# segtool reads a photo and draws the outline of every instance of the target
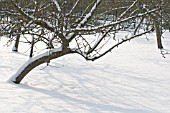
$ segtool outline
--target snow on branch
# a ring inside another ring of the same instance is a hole
[[[73,7],[72,8],[69,13],[66,14],[66,16],[70,15],[76,7],[80,1],[81,0],[77,0]]]
[[[150,11],[146,12],[142,14],[140,14],[133,16],[120,20],[113,22],[108,23],[104,25],[97,26],[89,28],[85,28],[85,27],[80,28],[78,27],[74,29],[70,29],[65,32],[69,32],[67,33],[72,32],[89,32],[98,31],[99,29],[99,31],[104,28],[107,28],[118,25],[119,24],[120,24],[133,19],[145,16],[146,15],[150,14],[157,11],[159,9],[155,8],[157,9],[154,9]]]
[[[62,11],[60,6],[58,2],[56,1],[58,0],[51,0],[55,5],[57,10],[60,12]]]
[[[103,0],[96,0],[96,1],[91,9],[89,13],[85,14],[85,16],[79,23],[76,28],[77,29],[71,30],[73,29],[66,30],[66,34],[70,34],[66,37],[66,39],[71,41],[73,39],[76,32],[80,32],[78,30],[80,29],[90,20],[97,9],[97,8],[102,1]],[[88,29],[86,28],[85,28],[86,30]]]
[[[95,11],[96,11],[98,6],[101,2],[103,0],[97,0],[93,7],[91,9],[89,13],[87,14],[86,15],[78,25],[77,28],[81,28],[88,20],[89,22],[89,20],[93,15]]]
[[[118,19],[119,20],[125,16],[130,10],[132,8],[137,4],[139,0],[138,0],[134,1],[134,3],[126,10],[124,10],[126,11],[122,13]]]

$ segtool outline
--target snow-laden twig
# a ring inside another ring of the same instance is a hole
[[[124,22],[126,22],[133,19],[145,16],[154,12],[158,10],[157,8],[155,9],[154,9],[150,11],[144,13],[129,17],[124,19],[118,20],[114,22],[108,23],[104,25],[97,26],[89,28],[83,27],[79,28],[81,27],[78,27],[74,29],[70,29],[65,32],[90,32],[99,30],[110,27],[115,26]]]
[[[139,0],[135,0],[133,4],[126,10],[125,9],[125,13],[124,11],[119,17],[118,20],[119,20],[125,16],[130,10],[132,8],[137,4]]]
[[[58,2],[56,1],[58,0],[51,0],[55,5],[57,10],[60,12],[62,11],[60,6]]]
[[[69,12],[69,13],[66,14],[66,16],[69,16],[73,11],[76,7],[80,1],[81,0],[77,0],[73,7],[72,8]]]
[[[89,13],[87,14],[86,15],[83,19],[78,25],[77,28],[81,28],[93,15],[95,11],[96,11],[98,6],[101,2],[103,0],[97,0],[93,7],[91,9]]]

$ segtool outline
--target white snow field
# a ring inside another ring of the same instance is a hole
[[[46,63],[36,68],[25,77],[21,83],[17,85],[7,82],[9,78],[13,75],[22,64],[28,60],[27,53],[24,53],[26,50],[23,45],[19,47],[20,53],[11,52],[12,46],[4,46],[7,40],[3,37],[1,37],[0,46],[0,113],[170,113],[170,55],[166,55],[164,59],[157,48],[155,35],[150,33],[149,37],[150,41],[146,40],[145,36],[142,37],[123,44],[104,57],[94,62],[86,62],[81,56],[73,54],[74,55],[69,55],[56,59],[51,62],[52,67],[46,67],[45,69]],[[170,33],[166,32],[163,39],[165,48],[170,50]]]

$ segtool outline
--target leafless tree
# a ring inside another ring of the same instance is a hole
[[[86,59],[93,61],[102,57],[113,50],[113,49],[126,42],[138,37],[154,31],[155,29],[157,36],[158,48],[161,49],[163,48],[161,40],[161,34],[162,36],[161,27],[161,23],[163,20],[162,15],[165,9],[164,8],[165,2],[162,0],[157,0],[153,3],[146,2],[146,0],[128,0],[122,4],[121,1],[111,0],[48,0],[6,0],[8,4],[7,7],[8,10],[3,11],[1,10],[4,14],[8,14],[10,18],[10,22],[8,24],[4,24],[5,28],[1,31],[4,31],[11,36],[21,36],[26,37],[28,34],[33,37],[32,41],[28,41],[31,45],[32,51],[35,44],[40,41],[46,45],[47,52],[34,57],[27,61],[16,73],[12,78],[14,83],[20,83],[23,78],[33,69],[38,66],[53,59],[69,54],[75,53],[80,55]],[[128,35],[121,37],[117,37],[117,33],[122,31],[128,32]],[[32,57],[32,53],[30,56]]]

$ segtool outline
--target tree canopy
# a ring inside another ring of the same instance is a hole
[[[1,0],[0,15],[1,19],[0,24],[0,35],[4,35],[8,37],[10,41],[14,41],[18,42],[21,36],[22,37],[29,40],[26,41],[31,44],[31,53],[32,53],[34,46],[39,42],[43,42],[48,52],[35,57],[31,54],[31,55],[29,56],[33,58],[23,65],[13,77],[13,81],[16,83],[20,83],[23,78],[34,68],[45,62],[49,62],[51,60],[62,56],[68,54],[76,53],[79,54],[87,60],[93,61],[100,58],[108,53],[113,49],[124,43],[142,35],[156,31],[157,44],[159,49],[163,49],[161,38],[163,31],[169,27],[169,11],[168,7],[169,1],[167,0]],[[129,32],[127,33],[130,34],[123,37],[117,37],[117,33],[121,31]],[[31,35],[32,40],[29,39]]]

